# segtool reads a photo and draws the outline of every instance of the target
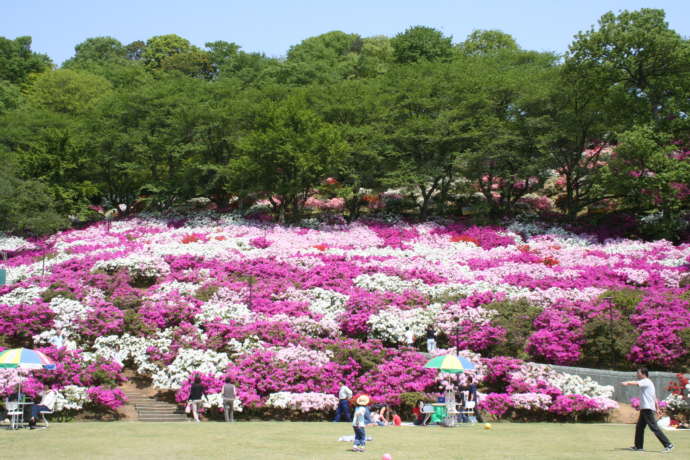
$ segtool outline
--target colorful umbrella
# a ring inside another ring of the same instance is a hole
[[[466,371],[475,369],[475,364],[467,358],[463,356],[458,356],[458,358],[462,365],[464,370]]]
[[[444,372],[453,373],[462,373],[465,369],[462,363],[454,354],[450,354],[448,355],[444,355],[433,358],[426,363],[424,367],[427,368],[433,368],[438,369]]]
[[[0,352],[0,368],[16,368],[39,369],[55,369],[55,362],[50,358],[41,352],[24,348],[18,348],[16,349],[10,349]]]

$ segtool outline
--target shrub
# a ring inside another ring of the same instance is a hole
[[[542,310],[535,306],[523,299],[515,301],[509,300],[495,302],[487,305],[486,308],[499,312],[492,320],[493,324],[506,330],[505,340],[497,345],[492,349],[493,355],[514,356],[521,359],[527,359],[528,356],[525,350],[525,345],[528,338],[533,333],[533,322]]]

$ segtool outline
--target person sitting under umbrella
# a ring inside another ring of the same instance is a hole
[[[32,405],[32,414],[31,418],[29,422],[29,427],[33,430],[36,426],[36,419],[38,415],[42,412],[52,412],[54,408],[57,398],[57,394],[53,389],[48,389],[42,393],[42,397],[41,402],[37,405]]]

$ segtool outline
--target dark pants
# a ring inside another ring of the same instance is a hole
[[[355,435],[354,446],[357,446],[364,447],[366,443],[366,437],[365,428],[363,427],[355,427],[357,426],[353,427]]]
[[[49,412],[50,410],[47,406],[43,405],[33,405],[31,408],[31,417],[36,418],[39,414],[40,416],[40,412]]]
[[[656,422],[654,411],[650,409],[641,409],[636,426],[635,437],[635,447],[639,449],[643,449],[644,439],[644,430],[646,426],[649,426],[651,431],[656,435],[657,438],[665,448],[672,444],[658,426]]]
[[[225,421],[228,422],[234,422],[234,400],[228,400],[224,399],[223,402],[224,413]]]
[[[351,421],[349,402],[347,399],[341,399],[339,401],[334,420],[334,422],[340,422],[342,417],[345,418],[341,421],[347,422]]]

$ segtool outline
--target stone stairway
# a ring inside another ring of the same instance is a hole
[[[183,422],[187,420],[187,416],[182,408],[175,404],[171,404],[166,402],[157,400],[136,389],[129,388],[124,391],[128,399],[130,405],[134,406],[139,421],[156,422]]]

